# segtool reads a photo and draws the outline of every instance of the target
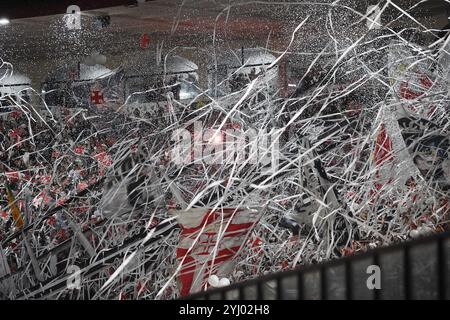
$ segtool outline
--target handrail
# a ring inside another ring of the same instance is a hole
[[[411,250],[425,244],[436,244],[437,248],[436,253],[438,282],[437,285],[437,297],[440,299],[449,299],[449,290],[447,280],[448,277],[446,267],[450,260],[450,248],[444,249],[444,241],[449,241],[450,247],[450,232],[445,232],[428,237],[379,248],[351,256],[341,258],[326,262],[313,265],[301,266],[295,269],[287,271],[282,271],[241,282],[222,288],[216,288],[193,294],[185,298],[187,300],[208,300],[213,297],[220,297],[224,300],[232,291],[238,291],[240,300],[245,298],[244,289],[255,286],[258,288],[257,293],[257,299],[262,299],[263,295],[261,289],[264,284],[275,280],[277,283],[277,298],[282,299],[283,290],[282,279],[297,277],[297,299],[301,300],[305,299],[304,294],[305,284],[303,280],[306,273],[319,272],[320,276],[322,280],[320,286],[321,298],[326,299],[327,285],[329,280],[326,276],[326,271],[333,267],[344,266],[345,270],[345,276],[346,298],[359,298],[354,296],[353,267],[355,262],[367,259],[372,259],[372,264],[378,264],[381,257],[387,254],[395,252],[402,252],[404,284],[403,299],[411,299],[412,288],[411,282],[415,280],[411,277],[412,264],[413,262],[410,254]],[[373,290],[373,299],[380,299],[379,290]]]

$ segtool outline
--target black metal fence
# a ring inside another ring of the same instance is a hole
[[[323,300],[340,299],[388,300],[395,299],[450,299],[450,233],[447,232],[429,237],[381,248],[361,254],[334,260],[326,263],[301,267],[297,269],[273,274],[243,282],[234,284],[228,287],[210,290],[189,296],[188,300],[302,300],[319,299]]]

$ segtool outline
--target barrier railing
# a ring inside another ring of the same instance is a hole
[[[321,300],[336,299],[363,299],[367,300],[390,299],[450,299],[450,233],[446,232],[429,237],[380,248],[352,256],[334,260],[316,265],[304,266],[289,271],[276,273],[242,282],[233,284],[228,287],[209,290],[192,295],[185,299],[192,300],[304,300],[317,299]]]

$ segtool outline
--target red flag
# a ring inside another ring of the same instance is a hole
[[[376,166],[376,176],[375,189],[380,190],[384,185],[383,181],[391,182],[389,181],[393,180],[385,174],[389,174],[390,170],[383,170],[383,166],[389,161],[393,161],[393,147],[391,139],[387,133],[384,125],[382,123],[381,129],[377,137],[376,142],[374,154],[374,159]]]
[[[150,38],[147,33],[144,33],[141,37],[140,41],[140,45],[142,49],[148,48],[148,47],[150,43]]]
[[[377,166],[379,166],[383,164],[386,160],[391,160],[393,159],[392,154],[392,142],[391,138],[387,135],[384,125],[382,123],[381,128],[381,130],[377,137],[375,149],[374,154],[374,159]]]
[[[202,290],[206,286],[209,275],[217,275],[220,277],[227,277],[233,270],[235,263],[234,259],[241,248],[246,242],[251,231],[257,222],[259,216],[257,210],[246,210],[230,208],[222,209],[215,211],[208,209],[196,208],[183,212],[179,215],[178,220],[182,228],[179,245],[177,249],[176,255],[182,266],[179,276],[179,280],[181,285],[180,292],[181,296],[185,296]]]

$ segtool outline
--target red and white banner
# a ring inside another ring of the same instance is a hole
[[[202,208],[195,208],[185,211],[177,211],[179,224],[182,228],[179,245],[176,252],[178,260],[182,265],[178,278],[180,283],[180,293],[182,297],[203,290],[208,284],[208,278],[212,275],[216,275],[220,278],[229,276],[232,272],[236,263],[234,259],[242,247],[246,242],[253,228],[258,221],[260,216],[257,210],[245,209],[226,208],[214,210]]]
[[[395,177],[393,174],[394,158],[393,147],[393,143],[391,138],[388,134],[384,125],[385,124],[381,124],[379,131],[377,135],[375,145],[375,149],[373,153],[373,158],[375,173],[375,178],[374,183],[375,189],[370,190],[370,203],[373,204],[374,202],[374,197],[379,194],[379,191],[392,182]]]

